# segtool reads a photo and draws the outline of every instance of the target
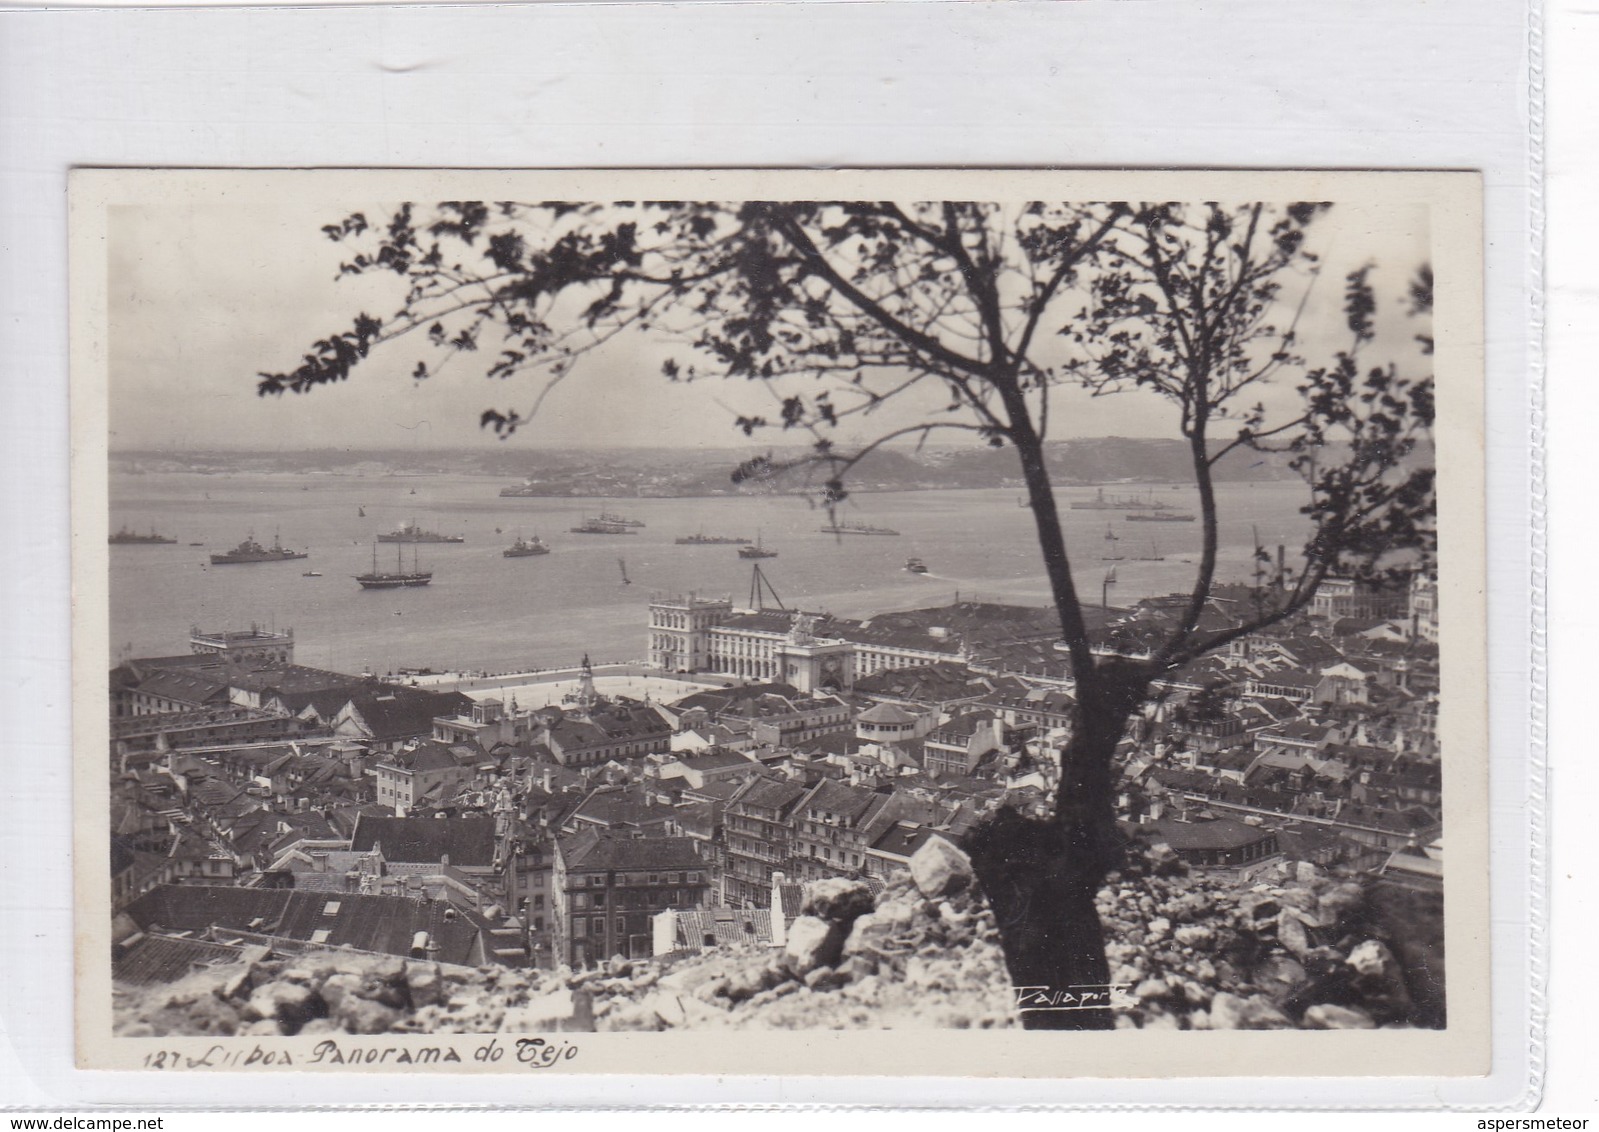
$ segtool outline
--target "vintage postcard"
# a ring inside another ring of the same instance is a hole
[[[81,1067],[175,1071],[371,1071],[1084,1077],[1481,1075],[1490,1068],[1480,180],[1475,174],[988,171],[77,171],[72,179],[77,1045]]]

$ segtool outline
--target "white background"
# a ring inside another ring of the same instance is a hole
[[[1524,763],[1532,559],[1528,549],[1529,309],[1522,289],[1528,266],[1529,87],[1527,9],[1511,0],[1152,3],[728,5],[0,13],[0,464],[11,587],[0,600],[4,788],[0,788],[0,1103],[80,1110],[91,1100],[150,1099],[143,1083],[66,1072],[70,983],[66,781],[67,633],[64,169],[69,165],[1032,165],[1478,168],[1485,171],[1489,214],[1490,494],[1495,750],[1496,946],[1506,959],[1494,987],[1505,1024],[1498,1065],[1527,1060],[1524,950],[1541,929],[1524,918],[1528,781]],[[1562,380],[1552,390],[1554,648],[1553,928],[1557,931],[1546,1112],[1599,1111],[1586,1035],[1597,1005],[1591,968],[1594,770],[1581,723],[1560,708],[1590,698],[1595,617],[1585,591],[1592,550],[1592,346],[1592,184],[1557,185],[1549,203],[1569,219],[1549,246],[1558,281],[1550,326],[1570,330],[1550,358]],[[1552,102],[1553,173],[1594,153],[1594,109],[1580,83]],[[1547,26],[1554,75],[1577,75],[1599,56],[1599,36],[1569,0]],[[292,1092],[251,1081],[212,1103],[324,1101],[351,1094],[301,1079]],[[1292,1096],[1271,1085],[1251,1098],[1316,1107],[1379,1097],[1379,1086],[1330,1089],[1310,1082]],[[1501,1081],[1454,1097],[1505,1106],[1530,1103],[1516,1082]],[[1136,1099],[1148,1102],[1246,1098],[1147,1085]],[[477,1081],[469,1091],[439,1085],[436,1097],[536,1099]],[[702,1082],[685,1099],[755,1097],[746,1084]],[[915,1104],[933,1093],[866,1087],[853,1095]],[[590,1094],[615,1104],[637,1095],[617,1084]],[[1393,1104],[1426,1105],[1425,1090],[1387,1094]],[[817,1100],[815,1088],[792,1083],[780,1096]],[[1022,1090],[990,1102],[1042,1098]]]

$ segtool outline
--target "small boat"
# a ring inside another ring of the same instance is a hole
[[[1119,555],[1107,555],[1099,557],[1101,561],[1116,562],[1125,560],[1125,556]]]
[[[1138,556],[1133,560],[1138,561],[1146,561],[1161,562],[1165,561],[1164,556],[1160,555],[1157,545],[1152,541],[1150,554],[1146,556]]]
[[[913,557],[908,559],[904,568],[907,571],[917,574],[924,574],[928,573],[928,568],[921,558]]]
[[[1119,537],[1113,531],[1111,527],[1108,524],[1105,536],[1106,541],[1118,541]]]
[[[205,544],[202,542],[192,542],[188,544],[192,547],[197,547],[202,546]]]
[[[302,573],[302,577],[323,577],[322,573],[317,571],[307,571]]]
[[[627,574],[625,560],[619,559],[618,561],[621,573],[622,584],[627,585],[633,584]]]
[[[358,506],[358,517],[365,518],[366,514],[363,506]]]

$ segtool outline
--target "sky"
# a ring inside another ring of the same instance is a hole
[[[272,203],[118,206],[109,219],[108,273],[111,447],[118,450],[459,448],[500,443],[477,423],[484,408],[528,408],[543,382],[537,375],[496,383],[482,376],[482,354],[456,357],[440,375],[419,383],[408,376],[419,355],[408,341],[376,350],[348,381],[278,398],[260,398],[255,391],[258,371],[290,371],[314,339],[348,327],[358,310],[387,317],[402,305],[402,280],[391,274],[334,279],[348,249],[325,238],[319,228],[359,209],[372,218],[389,215],[383,202],[295,198]],[[682,351],[633,335],[590,355],[544,402],[536,418],[507,443],[528,447],[728,447],[747,444],[732,423],[740,413],[776,417],[779,399],[768,383],[713,379],[674,385],[659,373],[662,357]],[[1323,357],[1346,342],[1340,310],[1342,276],[1368,260],[1377,264],[1372,280],[1390,318],[1373,357],[1395,357],[1420,366],[1397,302],[1414,267],[1428,260],[1429,226],[1424,207],[1340,204],[1312,226],[1312,243],[1325,265],[1302,314],[1302,350]],[[1056,397],[1050,436],[1174,436],[1172,409],[1141,393],[1095,398],[1069,392]],[[921,420],[938,398],[897,404],[870,419],[871,431],[839,436],[845,442]],[[1292,403],[1287,385],[1266,394],[1267,405]],[[941,443],[963,443],[962,434],[948,432]],[[764,444],[784,438],[763,433]]]

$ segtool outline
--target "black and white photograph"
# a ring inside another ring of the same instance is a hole
[[[1486,1071],[1487,865],[1481,422],[1480,181],[1473,175],[948,172],[172,173],[78,172],[73,185],[75,730],[81,1065],[220,1070],[249,1055],[286,1068],[603,1069],[610,1051],[660,1048],[674,1066],[733,1073],[828,1052],[827,1072],[895,1073],[1003,1050],[1007,1073],[1050,1074],[1062,1047],[1122,1074]],[[1279,1066],[1238,1058],[1233,1031],[1294,1031]],[[939,1035],[880,1055],[883,1030]],[[503,1065],[471,1064],[485,1038],[510,1051]]]

